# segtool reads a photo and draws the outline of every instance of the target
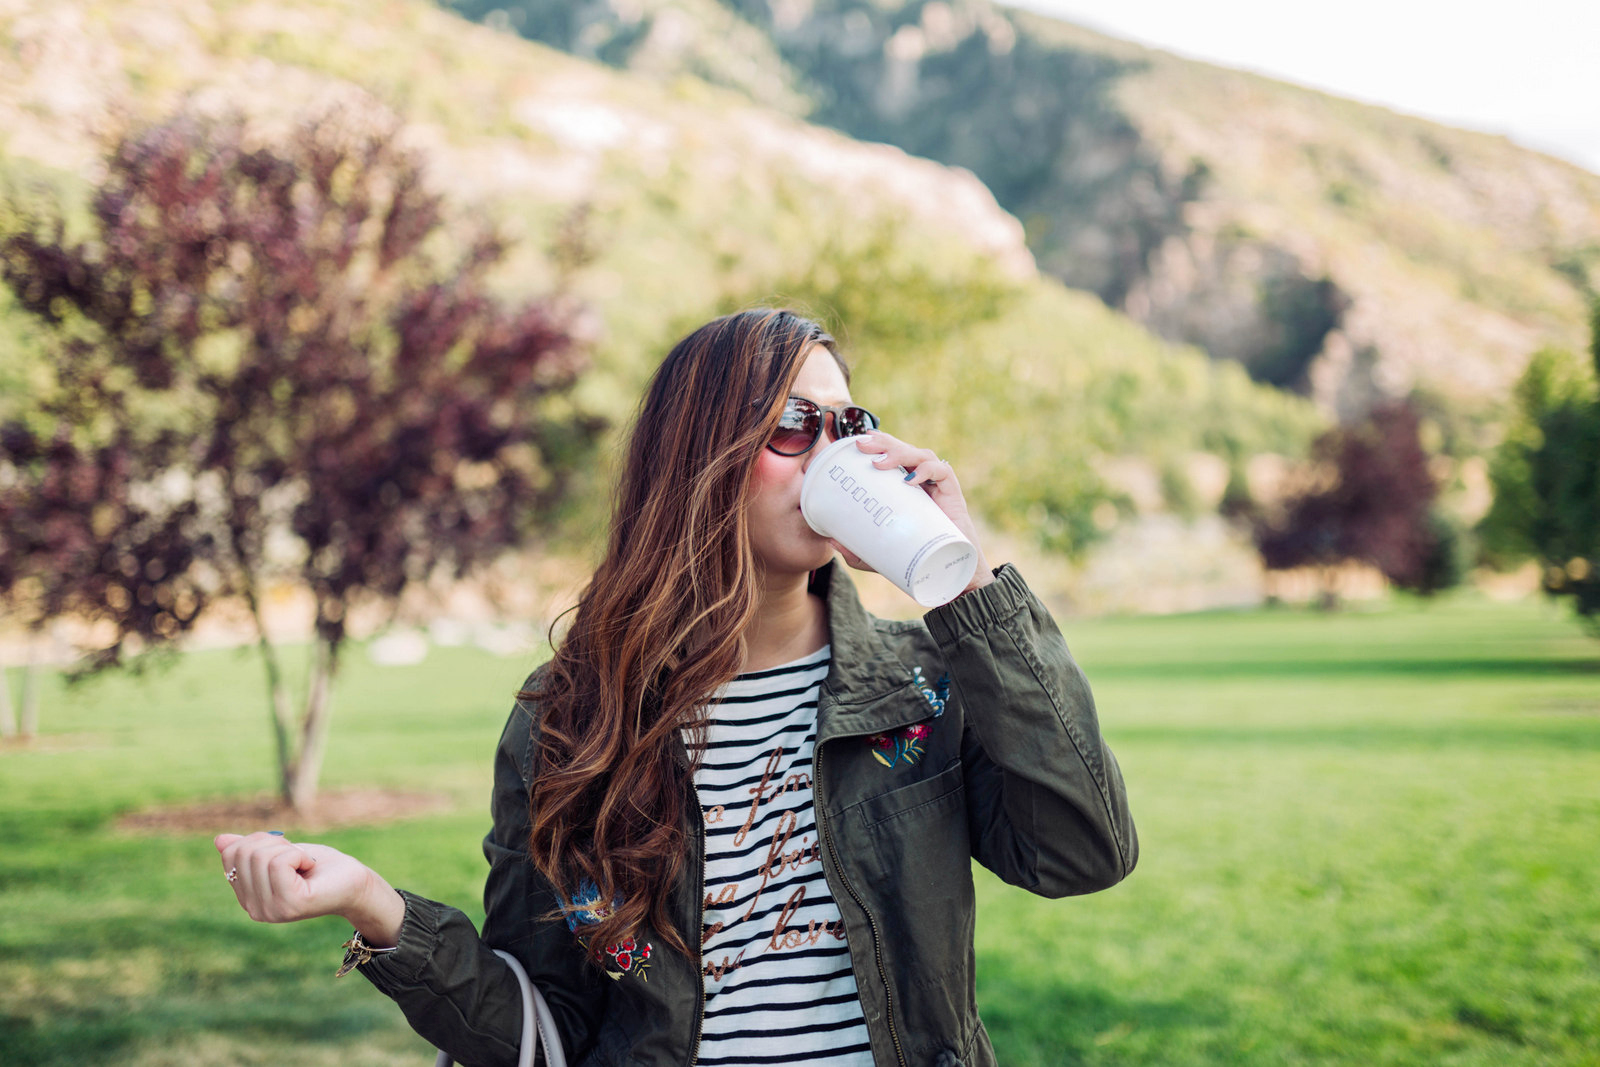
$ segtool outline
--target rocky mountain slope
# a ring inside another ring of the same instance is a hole
[[[1206,508],[1253,454],[1298,452],[1319,423],[1310,406],[1251,383],[1239,369],[1161,340],[1122,316],[1038,273],[1021,225],[971,173],[818,127],[737,94],[692,78],[623,73],[466,20],[420,0],[0,0],[0,185],[14,190],[41,183],[80,206],[96,179],[103,140],[129,124],[160,119],[178,108],[244,112],[261,136],[330,106],[401,118],[404,137],[427,154],[433,180],[461,212],[491,216],[519,243],[501,278],[509,296],[564,283],[594,310],[595,357],[576,402],[620,425],[627,420],[644,377],[684,327],[725,309],[758,301],[798,302],[829,321],[856,359],[858,392],[905,434],[961,455],[978,504],[997,527],[1069,554],[1145,510]],[[28,362],[47,358],[0,288],[0,416],[28,399]],[[606,508],[602,492],[568,526],[581,543]],[[1155,491],[1133,493],[1119,473],[1132,462]],[[778,100],[787,82],[767,85]]]
[[[858,136],[971,169],[1021,221],[1042,270],[1092,292],[1162,335],[1243,363],[1257,379],[1307,392],[1327,411],[1354,416],[1378,399],[1419,391],[1436,406],[1489,417],[1530,353],[1542,344],[1582,344],[1585,300],[1600,282],[1600,177],[1497,138],[1452,129],[1271,80],[1173,57],[983,0],[598,0],[452,0],[458,8],[575,52],[661,76],[687,70]]]

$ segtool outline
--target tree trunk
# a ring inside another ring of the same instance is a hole
[[[278,784],[279,794],[284,803],[293,806],[293,787],[296,765],[295,754],[290,744],[294,726],[288,694],[275,648],[268,637],[255,586],[247,583],[244,592],[257,633],[258,643],[266,674],[278,764]]]
[[[16,716],[10,690],[10,683],[7,671],[4,666],[0,666],[0,740],[15,737],[18,731]]]
[[[292,804],[292,784],[296,761],[291,741],[293,724],[288,693],[275,648],[262,632],[259,643],[267,677],[278,767],[278,785],[280,797],[285,803]]]
[[[324,759],[329,728],[331,687],[337,668],[337,649],[334,644],[319,637],[314,642],[315,657],[309,682],[301,735],[300,754],[295,768],[289,796],[289,804],[296,811],[308,811],[316,797],[321,766]]]
[[[21,700],[19,735],[23,740],[31,739],[37,735],[39,712],[39,683],[40,669],[36,658],[30,660],[24,670]]]
[[[1338,569],[1334,566],[1319,567],[1321,590],[1317,606],[1323,611],[1331,613],[1340,610],[1342,601],[1339,586]]]

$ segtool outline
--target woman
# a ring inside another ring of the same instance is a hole
[[[994,1055],[975,1008],[972,858],[1012,883],[1048,897],[1090,892],[1115,884],[1134,867],[1137,845],[1118,766],[1102,740],[1088,686],[1047,612],[1013,568],[980,565],[966,591],[919,622],[884,622],[867,614],[831,558],[841,548],[808,528],[797,506],[803,473],[829,439],[853,434],[883,469],[903,468],[977,545],[955,470],[933,453],[893,438],[851,400],[847,370],[828,334],[788,311],[753,310],[714,320],[679,342],[652,379],[631,436],[606,552],[552,661],[527,680],[497,749],[482,938],[460,911],[392,888],[375,872],[335,850],[262,833],[216,838],[230,883],[253,919],[278,922],[338,913],[356,928],[348,957],[428,1039],[466,1064],[514,1063],[521,1028],[517,983],[493,948],[515,954],[550,1004],[574,1064],[993,1065]]]

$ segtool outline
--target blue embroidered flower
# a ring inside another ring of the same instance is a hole
[[[612,910],[601,904],[598,888],[591,880],[585,879],[574,894],[570,902],[570,908],[565,915],[570,930],[576,932],[580,925],[592,925],[600,922]]]
[[[930,687],[925,679],[922,668],[916,665],[913,669],[913,684],[933,708],[935,719],[943,714],[948,698],[950,683],[948,674],[942,674],[935,685]]]

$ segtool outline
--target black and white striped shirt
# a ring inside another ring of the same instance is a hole
[[[830,646],[774,669],[737,676],[721,691],[713,705],[706,752],[694,781],[703,812],[707,843],[703,943],[705,1019],[697,1063],[703,1067],[781,1064],[872,1067],[873,1062],[841,917],[824,878],[819,833],[815,821],[811,775],[819,691],[830,664]]]

